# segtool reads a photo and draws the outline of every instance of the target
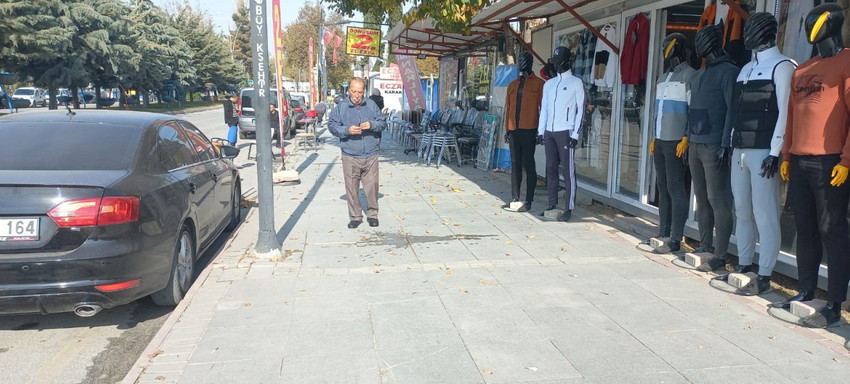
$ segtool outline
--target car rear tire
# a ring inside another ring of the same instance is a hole
[[[191,234],[188,226],[184,224],[181,229],[177,238],[174,253],[174,258],[171,269],[168,285],[162,290],[151,295],[152,301],[156,304],[162,306],[175,306],[182,300],[189,289],[192,283],[194,276],[194,266],[196,250],[194,240]]]
[[[232,204],[230,216],[230,220],[226,229],[227,231],[231,231],[235,230],[238,225],[241,221],[241,202],[242,198],[241,189],[241,185],[237,183],[232,196]]]

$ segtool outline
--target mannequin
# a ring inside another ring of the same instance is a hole
[[[804,20],[808,42],[816,46],[819,55],[798,66],[793,75],[787,125],[780,173],[783,179],[789,180],[788,195],[794,213],[797,232],[797,258],[799,294],[789,300],[771,305],[775,307],[788,307],[790,302],[811,300],[817,287],[818,269],[825,249],[828,261],[828,277],[827,306],[812,316],[801,319],[803,325],[810,327],[823,327],[840,322],[840,304],[845,301],[850,273],[850,257],[846,251],[850,246],[847,215],[850,186],[846,181],[850,161],[850,142],[848,132],[850,117],[850,98],[845,96],[850,75],[850,50],[844,49],[840,30],[844,20],[842,9],[834,3],[826,3],[812,9]]]
[[[540,215],[545,217],[545,212],[556,209],[558,203],[559,177],[558,167],[561,166],[565,183],[565,211],[558,217],[558,221],[568,221],[575,206],[576,182],[575,173],[574,154],[579,135],[585,108],[585,95],[583,83],[570,72],[571,53],[568,48],[559,46],[553,52],[552,63],[559,74],[545,83],[538,127],[538,144],[545,144],[546,162],[546,174],[548,197],[548,206]]]
[[[519,77],[508,85],[506,97],[505,110],[506,133],[505,140],[510,146],[511,160],[511,186],[512,200],[502,208],[524,212],[531,208],[537,180],[536,168],[534,156],[539,116],[539,109],[542,101],[544,81],[534,75],[532,68],[534,58],[530,52],[524,52],[519,56],[518,65],[521,73]],[[519,204],[521,182],[523,169],[526,174],[526,198],[524,204]]]
[[[732,123],[732,96],[736,77],[740,70],[722,48],[722,26],[708,25],[699,30],[695,39],[695,51],[699,57],[705,59],[706,65],[695,73],[692,80],[691,99],[688,115],[688,158],[698,210],[698,224],[700,236],[700,246],[695,252],[712,252],[713,256],[707,261],[696,268],[701,271],[712,271],[725,267],[727,250],[733,224],[729,172],[729,163],[731,152],[729,141],[723,134],[729,130]],[[717,236],[713,238],[713,230]]]
[[[746,273],[754,271],[752,266],[757,238],[760,244],[757,290],[761,294],[770,291],[770,278],[780,250],[779,199],[779,177],[774,177],[778,169],[786,123],[791,80],[796,64],[792,59],[781,54],[776,44],[778,23],[772,14],[764,12],[751,15],[744,29],[744,42],[746,49],[754,51],[753,59],[743,67],[736,81],[733,106],[735,119],[731,131],[723,134],[730,135],[733,149],[731,177],[736,216],[736,233],[739,263],[733,273]],[[716,279],[727,281],[728,274]]]
[[[666,253],[679,251],[685,223],[688,213],[688,197],[685,190],[684,181],[686,168],[682,158],[687,147],[687,139],[685,132],[688,126],[688,97],[690,93],[690,79],[696,71],[687,63],[687,39],[682,33],[674,33],[667,36],[661,46],[666,72],[659,77],[656,94],[656,115],[654,127],[655,136],[650,144],[650,152],[653,156],[657,178],[657,184],[659,192],[659,205],[660,227],[659,239],[669,237],[663,245],[654,249],[654,253]]]

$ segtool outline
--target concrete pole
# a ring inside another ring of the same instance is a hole
[[[270,124],[269,99],[270,95],[268,59],[271,52],[268,48],[267,29],[266,0],[251,0],[250,12],[253,69],[256,97],[253,102],[255,110],[258,184],[259,226],[258,240],[255,246],[255,252],[257,257],[277,260],[281,254],[279,241],[277,240],[274,222],[274,200],[271,137]]]

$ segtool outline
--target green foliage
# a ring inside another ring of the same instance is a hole
[[[385,14],[384,21],[389,21],[389,15],[385,12],[400,7],[405,3],[411,3],[414,7],[402,18],[408,25],[417,20],[423,20],[432,17],[436,22],[437,29],[453,32],[461,32],[468,31],[471,20],[480,10],[494,2],[494,0],[370,0],[322,0],[335,10],[350,17],[356,12]]]
[[[310,38],[314,39],[314,65],[318,65],[318,55],[321,42],[319,38],[319,24],[325,23],[332,32],[345,39],[345,29],[333,24],[342,22],[342,15],[334,13],[323,17],[320,4],[312,1],[307,1],[299,11],[297,19],[284,27],[283,38],[283,46],[284,62],[283,71],[285,76],[297,79],[300,69],[301,78],[309,82],[309,74],[308,47]],[[352,75],[351,66],[353,58],[345,53],[344,41],[337,50],[338,61],[335,65],[332,61],[333,48],[330,44],[325,55],[328,69],[327,78],[330,87],[339,87],[342,82],[350,79]]]
[[[245,78],[250,77],[249,74],[253,73],[253,67],[250,32],[249,10],[247,5],[244,0],[238,0],[236,7],[236,12],[232,15],[232,19],[236,28],[230,31],[230,47],[233,58],[242,65]]]

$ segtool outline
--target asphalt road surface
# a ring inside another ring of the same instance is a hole
[[[159,330],[173,308],[156,306],[148,297],[126,305],[103,311],[91,318],[80,318],[71,313],[44,315],[0,315],[0,383],[16,384],[21,383],[116,383],[124,377],[152,338]],[[192,113],[180,116],[196,125],[209,137],[227,137],[227,128],[223,123],[221,108],[213,110]],[[231,234],[225,232],[200,259],[195,269],[196,274],[212,261]],[[247,153],[241,153],[236,163],[247,167],[243,171],[243,192],[256,185],[256,176],[249,174],[256,170],[247,163]],[[240,140],[238,144],[243,146],[254,140]],[[243,217],[249,212],[243,208]],[[61,110],[55,113],[65,113]]]

